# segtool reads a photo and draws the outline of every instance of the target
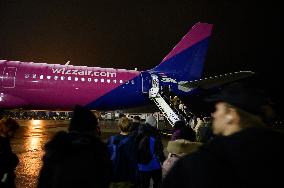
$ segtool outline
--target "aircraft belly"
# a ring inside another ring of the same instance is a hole
[[[3,109],[8,108],[23,107],[29,104],[28,103],[28,102],[21,98],[16,96],[6,94],[2,93],[0,95],[0,108]]]

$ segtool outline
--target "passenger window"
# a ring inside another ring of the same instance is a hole
[[[81,78],[81,81],[85,81],[85,78]]]
[[[88,78],[88,82],[91,82],[92,79],[90,78]]]
[[[71,76],[68,76],[68,80],[71,80]]]
[[[123,83],[123,80],[120,80],[120,83]]]
[[[58,76],[54,76],[54,80],[57,80],[58,78]]]
[[[42,75],[40,75],[40,79],[43,79],[44,76]]]
[[[36,78],[36,74],[34,74],[32,76],[34,80]]]
[[[104,79],[101,79],[102,84],[104,81]]]
[[[107,79],[107,83],[110,83],[110,79]]]
[[[75,81],[78,81],[78,77],[75,77]]]
[[[29,78],[29,74],[25,74],[25,79]]]
[[[115,80],[117,79],[113,80],[114,83],[118,82]]]
[[[94,79],[95,82],[98,82],[98,79]]]
[[[134,84],[135,84],[134,80],[132,80],[131,83]]]
[[[47,76],[47,79],[51,79],[51,76]]]
[[[61,80],[64,80],[66,78],[63,76],[61,76]]]

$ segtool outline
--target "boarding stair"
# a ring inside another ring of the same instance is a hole
[[[163,114],[164,116],[168,121],[171,125],[172,126],[174,126],[174,123],[177,121],[181,120],[181,119],[178,115],[170,106],[164,99],[160,94],[159,92],[159,88],[151,88],[149,92],[149,96],[150,100],[154,101],[154,102],[159,109]]]
[[[171,126],[174,126],[175,122],[182,120],[182,121],[189,122],[189,118],[191,118],[192,114],[193,113],[188,113],[186,114],[185,112],[180,110],[174,106],[168,96],[162,92],[160,92],[160,86],[158,76],[154,74],[151,74],[152,82],[151,87],[148,93],[149,95],[149,99],[152,100],[163,114],[166,119],[167,119]]]
[[[183,112],[182,112],[178,109],[176,109],[167,97],[162,95],[163,94],[159,93],[159,88],[152,87],[149,91],[149,96],[150,100],[152,100],[163,114],[166,119],[167,119],[171,126],[174,126],[175,122],[182,120],[182,121],[189,122],[188,120],[188,116]]]

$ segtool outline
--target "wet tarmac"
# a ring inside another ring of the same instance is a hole
[[[13,150],[19,158],[19,164],[16,169],[16,184],[17,188],[35,188],[37,184],[37,179],[42,163],[41,159],[44,153],[43,149],[44,145],[57,131],[66,130],[68,125],[69,121],[38,120],[37,120],[18,120],[19,124],[21,125],[15,136],[11,141],[12,146]],[[113,121],[101,121],[100,125],[102,132],[102,140],[105,141],[112,135],[118,133],[119,131],[116,125],[117,122]],[[168,139],[164,137],[163,141],[164,147],[166,144]]]

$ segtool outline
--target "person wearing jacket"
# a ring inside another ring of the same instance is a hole
[[[131,120],[126,117],[121,117],[118,122],[118,126],[120,130],[120,133],[112,136],[108,139],[107,144],[112,161],[113,165],[113,170],[111,188],[117,188],[121,187],[126,188],[135,187],[137,182],[137,165],[135,155],[135,139],[134,135],[130,134],[131,126]]]
[[[197,150],[200,145],[201,147],[201,143],[193,142],[183,139],[176,139],[178,140],[170,141],[169,142],[167,148],[168,153],[169,151],[168,157],[163,163],[162,168],[162,170],[163,180],[167,174],[172,167],[179,159],[187,154],[191,153]]]
[[[282,179],[283,161],[284,154],[280,151],[284,144],[284,137],[282,133],[267,127],[263,122],[259,110],[267,101],[261,93],[252,88],[240,83],[235,83],[225,86],[218,95],[212,96],[209,100],[215,103],[216,110],[213,114],[213,132],[216,136],[208,143],[203,145],[196,151],[178,160],[166,176],[163,182],[163,188],[189,187],[194,188],[219,187],[282,187],[283,183]]]
[[[112,169],[110,157],[106,146],[98,137],[97,126],[98,122],[97,119],[93,113],[84,107],[77,105],[74,109],[73,115],[68,128],[68,132],[62,131],[58,132],[45,146],[45,154],[43,158],[43,165],[40,171],[38,182],[38,188],[61,188],[65,187],[72,188],[76,188],[80,187],[85,188],[108,188],[110,184]]]
[[[142,164],[138,162],[139,179],[141,186],[141,188],[149,188],[150,184],[150,180],[153,179],[153,188],[157,188],[161,185],[162,177],[162,173],[161,164],[164,162],[165,158],[163,150],[163,146],[161,140],[161,138],[156,128],[157,124],[157,122],[154,116],[151,115],[146,118],[145,124],[141,126],[141,128],[138,132],[137,140],[139,140],[144,136],[148,136],[149,138],[149,142],[150,150],[152,154],[152,158],[148,164]]]
[[[14,120],[10,118],[4,118],[0,120],[0,187],[3,188],[15,188],[15,173],[14,171],[19,162],[17,155],[12,151],[10,144],[10,138],[12,138],[16,131],[19,127],[19,124]]]
[[[167,147],[168,155],[167,159],[163,162],[162,168],[162,172],[163,178],[164,179],[166,175],[172,167],[178,160],[179,159],[187,154],[191,153],[197,150],[200,145],[201,147],[201,143],[197,142],[195,142],[195,133],[191,128],[191,127],[186,126],[185,122],[183,121],[176,121],[174,125],[175,130],[173,136],[169,142],[168,143]]]

